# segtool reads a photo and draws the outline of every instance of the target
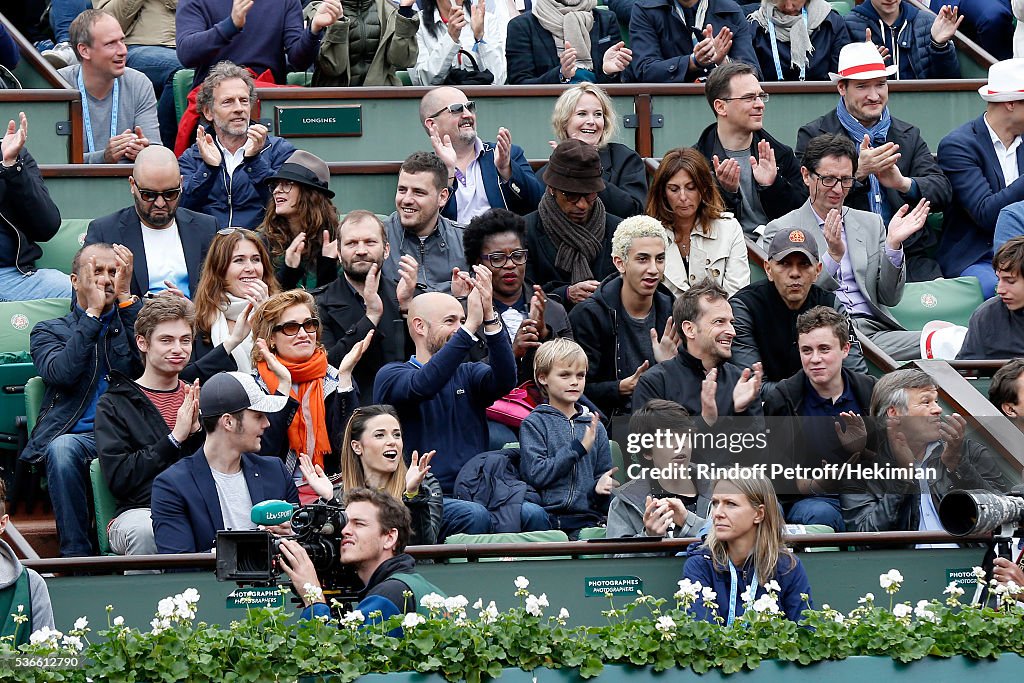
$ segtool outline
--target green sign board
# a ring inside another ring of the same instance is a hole
[[[635,576],[597,576],[593,577],[585,577],[585,597],[604,597],[608,594],[619,595],[634,595],[643,591],[643,580]]]
[[[285,137],[327,137],[362,136],[362,118],[361,105],[352,105],[304,106],[275,106],[275,120],[277,135]]]
[[[971,567],[965,568],[946,568],[946,586],[954,582],[961,588],[969,593],[973,593],[977,583]]]
[[[231,609],[240,609],[262,607],[276,607],[283,606],[283,594],[278,586],[265,587],[239,588],[232,591],[226,598],[226,608]]]

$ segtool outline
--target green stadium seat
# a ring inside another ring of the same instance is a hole
[[[400,80],[403,86],[412,86],[411,76],[407,70],[399,70],[396,74]]]
[[[289,72],[286,77],[286,83],[290,85],[307,87],[311,84],[312,78],[312,71],[305,71],[303,72]]]
[[[450,536],[445,540],[445,544],[465,545],[544,542],[569,542],[568,536],[562,530],[549,530],[512,533],[476,534],[455,534]],[[480,558],[479,562],[488,562],[512,560],[572,559],[568,556],[544,556],[538,557],[506,558],[502,557]],[[466,562],[463,558],[449,562]]]
[[[38,376],[34,376],[27,381],[24,388],[25,404],[25,411],[27,432],[30,434],[37,422],[45,390],[45,384],[42,378]]]
[[[833,9],[841,15],[845,16],[853,9],[854,3],[848,0],[830,0],[830,4]]]
[[[174,74],[173,83],[173,88],[177,119],[180,121],[188,105],[188,95],[192,88],[192,82],[195,74],[194,69],[181,69]]]
[[[947,279],[942,278],[932,281],[907,283],[904,288],[902,299],[898,305],[889,309],[892,314],[907,330],[920,330],[928,322],[934,320],[942,320],[958,325],[966,326],[972,313],[984,300],[977,278],[972,276]]]
[[[100,469],[100,459],[96,458],[90,462],[90,482],[94,501],[98,546],[100,555],[114,555],[110,548],[107,527],[114,516],[116,509],[116,501],[109,489]]]
[[[84,243],[90,219],[64,219],[57,234],[48,241],[39,244],[43,251],[42,255],[36,262],[36,268],[52,268],[70,275],[72,261],[75,254]]]

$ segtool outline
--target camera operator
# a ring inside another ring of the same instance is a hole
[[[387,493],[365,488],[354,488],[345,493],[344,500],[348,522],[342,532],[340,562],[352,566],[365,586],[360,592],[357,609],[367,616],[367,624],[378,623],[394,615],[416,612],[422,597],[432,592],[444,595],[442,591],[415,572],[415,559],[404,552],[411,534],[411,518],[407,507]],[[301,615],[304,619],[330,615],[330,609],[325,601],[314,566],[304,548],[295,541],[283,539],[280,544],[282,570],[287,574],[305,606]],[[380,617],[368,618],[375,612],[380,612]]]

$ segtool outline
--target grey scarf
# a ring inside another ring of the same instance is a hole
[[[824,0],[808,0],[805,7],[808,14],[808,22],[806,28],[801,13],[794,16],[778,12],[772,0],[761,0],[761,7],[747,18],[752,23],[757,23],[767,32],[769,20],[773,22],[778,40],[790,44],[791,64],[795,69],[805,69],[814,50],[810,36],[825,20],[831,11],[831,6]]]
[[[577,51],[577,66],[594,72],[594,66],[592,57],[590,32],[595,21],[594,10],[598,0],[535,0],[532,6],[532,12],[542,27],[551,34],[555,42],[557,53],[560,57],[564,49],[564,42],[568,41]]]
[[[545,231],[549,236],[557,250],[555,262],[556,267],[570,274],[571,284],[596,279],[590,265],[598,257],[605,238],[606,214],[601,198],[596,199],[589,222],[582,225],[571,222],[559,208],[552,194],[545,193],[538,207],[539,216]]]

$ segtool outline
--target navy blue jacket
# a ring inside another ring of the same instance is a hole
[[[850,42],[850,36],[842,16],[833,9],[818,28],[811,33],[811,41],[814,49],[809,58],[805,76],[805,81],[829,81],[829,72],[837,72],[839,56],[842,47]],[[791,65],[790,43],[778,41],[778,49],[783,76],[780,80],[774,62],[771,41],[767,31],[755,22],[753,26],[753,46],[759,62],[764,81],[799,81],[799,70]],[[759,5],[752,5],[752,10],[756,11]]]
[[[213,548],[217,532],[225,527],[215,482],[203,448],[180,460],[157,476],[153,483],[151,498],[151,511],[157,551],[162,554],[206,552]],[[242,453],[241,466],[252,503],[278,499],[298,504],[298,493],[291,475],[279,458]]]
[[[512,176],[509,182],[504,182],[499,176],[494,161],[495,142],[484,142],[482,154],[478,161],[489,204],[493,208],[505,208],[520,215],[524,215],[536,210],[544,191],[544,186],[533,171],[522,148],[515,144],[511,146],[511,166]],[[440,214],[453,221],[457,220],[457,197],[453,187],[450,197]]]
[[[737,595],[730,595],[731,576],[727,567],[720,571],[714,568],[710,551],[701,545],[693,543],[688,550],[682,577],[712,588],[717,594],[718,608],[714,613],[707,609],[699,597],[689,610],[696,618],[704,621],[713,622],[716,616],[726,621],[729,611],[729,599],[735,601],[735,614],[738,619],[745,611],[746,605],[740,596],[746,591],[753,576],[753,562],[749,560],[743,567],[737,568]],[[767,593],[763,584],[772,579],[777,581],[781,589],[777,597],[780,608],[789,620],[799,623],[803,610],[812,609],[811,587],[801,562],[793,555],[780,553],[775,577],[759,577],[755,600]],[[807,594],[807,601],[803,599],[802,594]]]
[[[507,80],[509,84],[560,84],[560,64],[553,37],[529,11],[509,21],[506,42]],[[596,7],[594,24],[590,32],[591,42],[591,55],[598,84],[620,82],[620,73],[609,77],[603,73],[602,68],[604,56],[608,49],[622,40],[620,30],[614,14],[608,10]]]
[[[32,330],[30,348],[34,364],[45,385],[43,401],[36,425],[20,459],[36,463],[43,458],[51,441],[67,432],[77,423],[93,400],[100,377],[99,369],[101,352],[108,369],[135,378],[144,370],[135,343],[134,324],[142,305],[141,299],[126,308],[114,310],[105,334],[102,338],[103,322],[90,317],[75,302],[67,316],[38,323]]]
[[[899,48],[898,80],[921,79],[951,79],[960,78],[960,68],[954,43],[950,41],[942,48],[936,48],[931,39],[931,29],[936,16],[930,12],[924,12],[904,1],[901,5],[901,15],[906,21],[896,34],[896,42]],[[865,2],[855,7],[844,17],[852,41],[864,41],[867,27],[872,30],[872,42],[883,47],[888,29],[870,2]]]
[[[213,216],[217,220],[217,228],[240,227],[255,229],[261,222],[271,195],[265,181],[273,175],[296,149],[288,140],[268,134],[264,147],[259,154],[239,165],[229,177],[223,158],[217,169],[210,166],[204,161],[196,143],[189,147],[178,160],[183,180],[182,207]],[[206,129],[209,134],[214,135],[213,126]]]
[[[151,289],[140,218],[134,205],[94,220],[89,225],[85,240],[86,245],[96,243],[121,244],[129,248],[134,256],[133,275],[131,286],[131,293],[141,297]],[[202,267],[210,244],[217,230],[217,222],[210,216],[194,212],[187,209],[177,208],[175,218],[188,274],[189,293],[194,297],[196,292]]]
[[[489,364],[465,361],[474,345],[473,337],[461,327],[426,364],[421,365],[413,359],[405,362],[394,362],[384,366],[376,376],[374,388],[374,403],[393,405],[398,412],[403,430],[405,456],[408,461],[414,449],[422,453],[435,449],[438,455],[431,463],[431,468],[446,495],[451,495],[457,476],[463,465],[476,455],[487,450],[489,441],[485,409],[516,386],[516,364],[508,334],[502,329],[498,333],[487,335],[480,331],[479,336],[484,337],[488,347]]]
[[[633,60],[628,70],[627,80],[634,82],[679,83],[690,82],[707,75],[708,70],[692,70],[689,58],[693,51],[694,30],[701,31],[703,27],[687,27],[674,10],[675,0],[636,0],[633,6],[629,27],[630,45],[633,52]],[[704,24],[711,24],[716,35],[725,26],[733,32],[733,44],[729,54],[731,59],[746,62],[758,70],[759,66],[752,44],[752,31],[741,7],[732,0],[710,0]]]
[[[23,149],[15,166],[0,176],[0,210],[6,219],[0,222],[0,267],[16,267],[25,272],[35,271],[35,261],[42,256],[43,250],[36,242],[45,242],[56,236],[61,224],[61,216],[58,208],[51,198],[45,185],[38,165],[27,149]]]
[[[501,450],[488,451],[471,458],[460,470],[454,488],[454,498],[478,503],[486,507],[490,515],[493,533],[516,533],[522,531],[521,512],[523,501],[539,503],[540,499],[536,492],[521,479],[519,473],[519,449],[505,448]]]
[[[558,298],[567,311],[571,311],[574,303],[568,298],[567,289],[573,284],[571,274],[556,265],[557,249],[542,223],[539,210],[526,216],[526,246],[530,252],[526,267],[526,281],[541,284],[545,292]],[[605,236],[601,251],[590,265],[595,280],[601,281],[606,277],[617,273],[612,261],[611,250],[611,243],[614,233],[622,219],[608,212],[606,208]]]
[[[995,227],[1000,210],[1010,204],[1024,200],[1024,175],[1007,187],[991,139],[988,128],[982,116],[953,130],[939,143],[937,155],[940,167],[949,179],[952,186],[954,200],[944,213],[944,225],[938,252],[938,260],[944,277],[957,277],[970,265],[991,254]],[[1024,170],[1024,145],[1020,145],[1016,153],[1018,166]]]

